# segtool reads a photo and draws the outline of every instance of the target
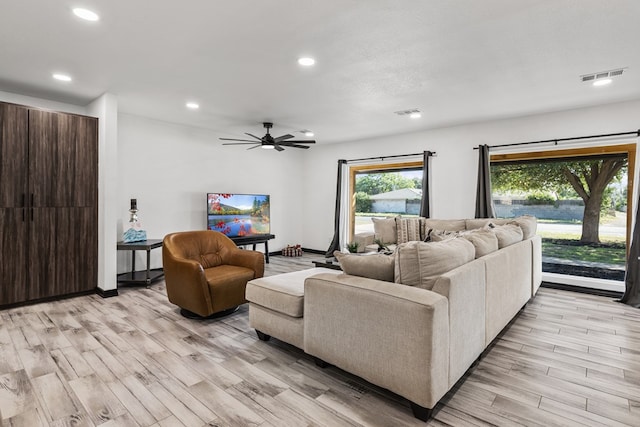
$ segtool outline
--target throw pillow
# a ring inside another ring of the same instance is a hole
[[[537,218],[533,216],[529,215],[525,215],[514,218],[509,224],[514,224],[518,225],[522,229],[523,235],[523,240],[529,239],[535,235],[537,230]]]
[[[421,231],[422,222],[420,218],[396,218],[397,234],[397,238],[396,242],[399,244],[408,242],[413,241],[418,241],[422,240],[420,231]]]
[[[515,224],[507,224],[503,225],[496,225],[492,230],[496,236],[498,241],[498,245],[499,249],[512,245],[523,240],[523,232],[519,225]]]
[[[488,229],[479,229],[464,233],[460,236],[464,238],[472,243],[475,249],[475,258],[479,258],[490,253],[497,251],[499,248],[498,240],[496,234],[492,231]]]
[[[463,238],[455,238],[439,242],[409,242],[401,245],[396,249],[394,282],[431,290],[439,276],[474,259],[475,253],[473,244]]]
[[[383,243],[388,244],[395,244],[397,241],[396,217],[388,218],[378,218],[372,217],[371,219],[374,227],[375,239],[379,240]]]
[[[469,219],[465,220],[467,230],[472,230],[476,229],[485,228],[490,224],[497,225],[503,225],[510,221],[510,219],[485,218],[484,218],[478,219]]]
[[[334,251],[334,255],[340,264],[344,273],[357,276],[365,277],[390,282],[394,282],[394,265],[395,263],[394,256],[380,254],[362,255],[347,254],[339,251]]]
[[[461,232],[457,231],[441,230],[434,229],[430,230],[427,241],[434,242],[438,242],[454,238],[459,236]]]

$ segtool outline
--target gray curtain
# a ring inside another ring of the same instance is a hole
[[[326,259],[332,257],[335,250],[340,250],[340,219],[341,203],[342,175],[343,165],[346,164],[346,160],[340,159],[338,162],[337,183],[336,198],[334,222],[334,234],[333,239],[325,255]]]
[[[422,196],[420,210],[420,217],[430,218],[430,204],[429,181],[429,159],[434,154],[430,151],[424,151],[423,160],[423,167],[422,190]]]
[[[485,144],[478,147],[479,157],[476,202],[475,218],[496,218],[495,211],[493,204],[491,187],[489,153],[489,146]]]
[[[619,301],[634,307],[640,308],[640,232],[640,223],[638,219],[638,212],[636,212],[636,217],[633,232],[632,241],[627,262],[625,278],[625,292],[623,296]],[[640,199],[638,205],[640,208]]]

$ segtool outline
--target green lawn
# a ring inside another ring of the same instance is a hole
[[[625,265],[626,255],[626,250],[623,243],[604,243],[597,246],[593,245],[579,245],[576,240],[568,240],[564,242],[556,238],[552,240],[543,238],[542,249],[543,256],[547,256],[571,260],[573,259],[577,260],[593,262],[598,262],[610,264]]]

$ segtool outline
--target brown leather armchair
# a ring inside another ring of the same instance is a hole
[[[239,249],[234,242],[222,233],[214,231],[186,231],[166,235],[163,241],[163,266],[168,297],[169,301],[181,307],[181,314],[187,317],[206,317],[216,314],[222,315],[235,311],[238,305],[245,303],[245,289],[247,281],[264,276],[264,257],[261,252]]]

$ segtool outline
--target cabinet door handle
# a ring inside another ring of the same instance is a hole
[[[34,217],[34,208],[32,207],[30,208],[31,212],[31,220],[33,223]]]
[[[30,196],[30,206],[32,206],[33,208],[34,202],[34,193],[31,193]]]
[[[22,221],[25,222],[26,220],[26,208],[23,207],[22,210]]]
[[[21,207],[25,208],[26,198],[26,194],[24,193],[22,193],[21,198]]]

